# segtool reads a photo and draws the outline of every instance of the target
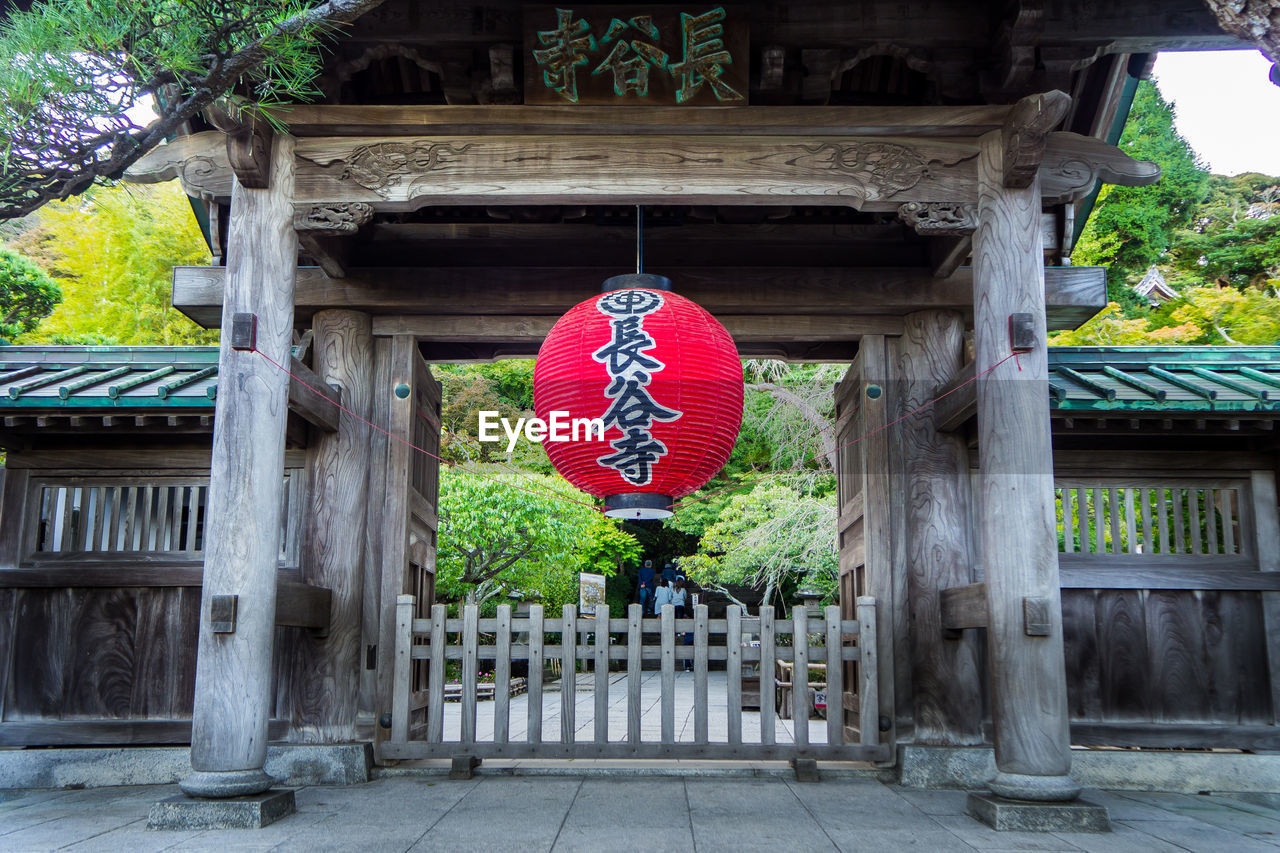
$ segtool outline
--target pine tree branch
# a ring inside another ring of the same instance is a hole
[[[10,139],[0,178],[0,219],[11,219],[31,213],[48,202],[80,194],[98,181],[120,179],[126,169],[169,137],[216,100],[231,92],[245,77],[268,66],[282,40],[298,39],[304,42],[353,20],[382,4],[383,0],[327,0],[277,23],[232,53],[212,53],[207,69],[201,76],[183,77],[166,68],[152,69],[144,82],[132,79],[134,66],[124,57],[114,57],[117,67],[106,67],[107,57],[97,57],[101,73],[88,75],[104,90],[88,94],[102,98],[112,91],[138,96],[153,93],[182,79],[183,95],[175,101],[158,103],[160,116],[145,127],[139,128],[122,114],[131,103],[121,99],[118,115],[81,113],[79,128],[74,125],[78,100],[65,104],[47,97],[22,129],[24,137]],[[230,19],[206,33],[209,43],[225,45],[234,35],[256,25],[253,21]],[[230,11],[243,4],[229,4]]]

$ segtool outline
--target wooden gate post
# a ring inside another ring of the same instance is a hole
[[[219,368],[219,382],[204,536],[205,554],[191,749],[192,774],[181,782],[182,791],[197,797],[225,797],[259,793],[274,782],[263,770],[272,702],[272,667],[289,376],[253,351],[232,349],[233,316],[244,312],[256,315],[256,348],[281,365],[289,364],[298,240],[293,226],[294,138],[282,134],[271,141],[269,187],[255,190],[233,183]],[[220,623],[211,621],[211,605],[219,603]]]
[[[905,517],[904,555],[910,630],[911,701],[915,742],[956,745],[982,743],[982,701],[977,639],[972,631],[954,639],[944,637],[941,621],[940,592],[973,582],[974,551],[970,515],[972,496],[967,448],[963,436],[937,430],[934,406],[929,406],[899,427],[904,472],[903,493],[898,503]],[[948,311],[920,311],[905,316],[903,336],[896,340],[900,391],[896,396],[899,417],[926,404],[961,366],[963,326],[960,313]]]
[[[363,664],[361,651],[366,515],[371,447],[369,426],[344,413],[337,432],[317,434],[307,456],[311,480],[310,509],[306,519],[301,565],[305,582],[332,590],[330,627],[327,637],[298,636],[293,666],[292,719],[291,740],[308,743],[329,743],[355,740],[358,695]],[[370,317],[361,311],[325,310],[314,315],[314,372],[323,380],[339,387],[343,407],[368,420],[372,402],[373,342]]]
[[[1027,800],[1071,800],[1080,792],[1070,775],[1069,727],[1060,599],[1049,406],[1043,249],[1040,227],[1041,200],[1037,175],[1021,188],[1010,186],[1014,163],[998,130],[982,137],[980,145],[978,226],[974,237],[974,302],[980,467],[977,513],[978,556],[985,570],[991,693],[997,775],[989,787],[998,795]],[[1034,330],[1034,348],[984,374],[1011,352],[1011,314],[1028,314]]]

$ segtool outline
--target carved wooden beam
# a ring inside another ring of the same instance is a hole
[[[919,234],[927,236],[960,234],[974,232],[977,224],[977,204],[945,202],[908,202],[898,208],[899,218]]]
[[[894,209],[904,201],[976,197],[975,146],[968,142],[905,138],[697,136],[641,137],[601,135],[592,137],[482,136],[398,138],[310,138],[299,142],[298,198],[305,200],[360,200],[388,210],[405,210],[432,203],[507,203],[530,204],[644,203],[777,204],[781,201],[823,205],[850,205],[860,209]]]
[[[1069,132],[1057,132],[1049,134],[1039,171],[1042,197],[1046,203],[1056,203],[1074,200],[1090,193],[1099,182],[1124,186],[1143,186],[1155,183],[1161,176],[1160,166],[1152,162],[1136,160],[1116,147],[1096,138]]]
[[[295,209],[295,226],[301,244],[331,278],[345,278],[346,261],[349,251],[349,238],[355,236],[361,227],[372,219],[374,211],[371,205],[358,202],[302,205]]]
[[[157,183],[175,179],[181,180],[185,193],[209,201],[227,201],[230,197],[234,176],[231,167],[224,136],[221,132],[209,131],[175,139],[157,147],[145,155],[126,171],[125,178],[129,182],[142,184]]]
[[[485,106],[299,105],[280,109],[280,117],[295,137],[424,136],[522,135],[549,136],[613,134],[659,136],[686,135],[795,136],[817,133],[832,136],[918,136],[973,137],[1002,127],[1011,108],[1008,104],[957,106],[804,106],[750,106],[724,110],[661,106],[571,106],[525,105],[495,109]],[[838,52],[822,50],[801,52],[808,78],[813,78],[816,91],[825,86],[829,95],[832,76],[838,68]]]
[[[408,137],[312,137],[298,140],[295,202],[312,205],[361,202],[377,210],[402,211],[428,204],[587,204],[660,203],[775,206],[781,202],[855,207],[875,211],[898,211],[909,202],[962,204],[976,202],[976,147],[968,139],[820,136],[492,136]],[[1043,197],[1048,204],[1068,201],[1090,192],[1098,180],[1125,185],[1146,185],[1160,177],[1156,164],[1136,161],[1116,147],[1094,138],[1062,132],[1048,134],[1038,161]],[[133,182],[148,183],[179,178],[189,195],[224,202],[231,194],[233,167],[223,134],[215,131],[179,138],[148,153],[125,176]],[[1031,146],[1037,123],[1032,120],[1014,135]],[[1032,155],[1018,142],[1010,155],[1029,163]]]
[[[1002,130],[1004,153],[1003,157],[1004,185],[1011,188],[1024,188],[1030,186],[1040,166],[1049,132],[1063,119],[1071,106],[1071,96],[1056,90],[1046,93],[1029,96],[1021,100],[1014,106]]]
[[[983,89],[990,99],[999,100],[1021,91],[1026,91],[1036,67],[1037,48],[1044,34],[1045,22],[1044,0],[1008,0],[1004,5],[998,25],[993,52],[999,59],[998,68],[990,74]]]

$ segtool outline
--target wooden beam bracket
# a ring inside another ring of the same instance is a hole
[[[288,394],[289,408],[309,423],[326,432],[334,432],[338,430],[341,413],[341,390],[324,382],[313,372],[296,358],[292,358],[290,368],[291,375]]]
[[[969,628],[986,628],[988,623],[985,583],[980,582],[942,590],[940,597],[941,622],[944,636],[950,639],[958,639],[962,630]]]
[[[1025,188],[1031,185],[1041,164],[1049,132],[1065,117],[1072,103],[1071,97],[1063,92],[1055,90],[1046,93],[1029,96],[1015,104],[1002,130],[1004,153],[1004,186],[1008,188]]]
[[[1046,597],[1023,597],[1024,635],[1031,637],[1048,637],[1051,632],[1051,621],[1050,617],[1051,605],[1050,600]]]
[[[350,245],[348,239],[355,236],[361,227],[372,219],[374,212],[373,205],[361,202],[340,202],[325,204],[305,204],[296,206],[294,223],[301,245],[330,278],[345,278]]]
[[[933,415],[936,429],[941,432],[953,432],[961,428],[967,421],[976,416],[977,408],[976,383],[974,379],[976,374],[976,361],[969,361],[946,383],[938,388],[935,392],[936,401],[933,405]]]
[[[205,109],[205,116],[216,128],[226,134],[226,151],[231,170],[242,185],[249,188],[266,189],[270,183],[270,157],[273,134],[263,119],[240,109],[238,105],[225,98]]]
[[[211,631],[216,634],[235,634],[237,618],[238,595],[233,594],[215,594],[210,597],[210,621]]]
[[[332,593],[330,589],[309,584],[281,581],[277,585],[277,595],[275,625],[282,627],[298,627],[310,629],[319,637],[326,637],[329,631]]]

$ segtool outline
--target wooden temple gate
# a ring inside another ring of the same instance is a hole
[[[439,641],[420,646],[410,639],[440,629],[440,616],[428,616],[434,548],[434,453],[438,445],[439,397],[422,357],[450,340],[486,343],[488,356],[526,354],[596,273],[570,268],[477,285],[457,272],[424,282],[373,270],[348,275],[345,237],[378,213],[437,203],[742,203],[762,204],[777,197],[895,212],[919,232],[940,229],[960,236],[932,279],[907,296],[893,271],[867,275],[863,286],[881,295],[865,315],[820,318],[843,285],[813,278],[776,295],[747,269],[732,290],[671,269],[682,291],[722,317],[745,354],[783,350],[814,333],[858,343],[851,375],[839,391],[844,434],[866,439],[841,453],[841,568],[845,613],[864,594],[877,602],[876,673],[841,671],[850,689],[830,725],[842,740],[844,715],[856,721],[860,745],[825,749],[882,758],[910,697],[897,691],[907,672],[942,706],[956,676],[944,670],[948,659],[972,662],[971,639],[947,645],[929,595],[955,575],[972,579],[974,552],[986,554],[986,599],[997,756],[1008,787],[1054,797],[1070,795],[1066,690],[1063,672],[1048,422],[1044,407],[1045,331],[1051,313],[1080,295],[1064,285],[1100,282],[1097,271],[1069,267],[1045,273],[1043,204],[1086,194],[1099,178],[1122,183],[1150,183],[1159,171],[1092,137],[1053,131],[1071,100],[1055,91],[1000,108],[842,112],[824,129],[821,114],[806,115],[812,135],[800,138],[767,109],[717,113],[720,136],[673,135],[683,119],[660,108],[606,124],[613,136],[575,135],[601,126],[575,112],[549,125],[513,128],[497,115],[474,116],[466,126],[442,112],[434,137],[253,136],[271,168],[253,176],[221,134],[196,134],[160,148],[133,169],[135,180],[181,177],[192,194],[232,197],[227,268],[177,272],[174,302],[193,313],[220,305],[224,334],[214,451],[205,591],[240,588],[254,561],[216,551],[246,529],[273,543],[259,523],[257,481],[281,461],[254,436],[267,430],[288,378],[282,371],[295,312],[307,305],[378,340],[370,410],[385,432],[364,458],[367,470],[387,469],[369,481],[368,568],[380,573],[376,643],[364,632],[377,674],[360,701],[378,720],[383,757],[436,752],[436,707],[415,656],[449,654]],[[267,623],[226,635],[202,632],[193,733],[193,793],[220,777],[258,785],[260,743],[251,719],[225,708],[218,687],[232,661],[258,660],[255,679],[266,696],[270,661],[254,633]],[[970,542],[967,496],[955,443],[926,422],[897,463],[889,451],[890,407],[926,400],[959,370],[963,309],[972,303],[979,375],[1007,368],[995,381],[976,381],[982,452],[977,527],[988,539]],[[896,569],[932,530],[947,559],[921,568],[924,593],[912,602],[909,572]],[[315,479],[313,501],[351,500],[337,480]],[[325,270],[320,277],[295,273],[298,238]],[[918,522],[887,509],[917,491],[925,497]],[[905,628],[913,605],[930,630],[910,649]],[[1050,627],[1042,634],[1023,631],[1027,607]],[[909,307],[949,301],[961,310],[910,312]],[[562,643],[567,664],[596,651]],[[517,165],[522,151],[539,151],[538,169]],[[957,271],[971,242],[975,267]],[[233,343],[250,339],[257,323],[257,350]],[[560,624],[562,636],[578,637],[573,624]],[[252,411],[243,428],[231,411]],[[405,627],[405,601],[418,609]],[[423,722],[427,740],[410,739]],[[582,755],[570,738],[559,747]],[[254,597],[275,592],[252,584]],[[1027,705],[1029,684],[1041,697]]]
[[[833,695],[827,747],[735,743],[733,697],[721,754],[890,758],[898,743],[995,744],[999,792],[1048,798],[1071,797],[1069,707],[1061,603],[1082,612],[1079,594],[1059,592],[1082,551],[1059,554],[1045,333],[1081,323],[1106,303],[1103,270],[1068,265],[1075,224],[1100,182],[1142,185],[1159,175],[1107,142],[1153,49],[1233,46],[1197,0],[1045,6],[959,3],[753,3],[727,43],[742,55],[724,84],[753,105],[722,107],[704,90],[699,101],[600,105],[538,90],[547,70],[525,61],[523,104],[513,66],[526,33],[517,4],[390,0],[352,26],[324,67],[325,104],[281,110],[287,134],[245,116],[203,125],[146,155],[129,173],[138,182],[176,179],[207,206],[215,266],[175,270],[173,303],[203,326],[223,328],[211,452],[169,473],[202,488],[200,546],[186,527],[174,566],[52,575],[30,549],[44,513],[28,496],[37,469],[75,475],[52,460],[68,443],[11,449],[0,504],[0,597],[12,671],[47,656],[46,677],[3,685],[0,740],[49,711],[81,665],[57,640],[104,587],[113,603],[154,598],[143,586],[202,586],[194,704],[173,702],[163,739],[192,741],[191,794],[260,790],[269,731],[303,743],[374,739],[384,760],[462,750],[471,754],[670,755],[669,737],[647,744],[630,724],[616,735],[481,743],[469,722],[451,745],[439,720],[440,662],[458,656],[471,683],[482,655],[475,631],[496,631],[495,664],[559,655],[569,683],[578,660],[625,659],[628,703],[639,666],[655,655],[668,676],[678,655],[691,648],[700,692],[711,662],[741,667],[757,653],[734,642],[737,632],[768,634],[767,616],[681,620],[542,615],[542,633],[561,636],[559,648],[516,639],[528,625],[502,611],[491,625],[469,610],[454,624],[433,607],[440,394],[427,363],[532,356],[556,318],[630,263],[634,204],[679,224],[651,243],[648,265],[726,324],[744,356],[852,364],[837,392],[841,612],[774,619],[775,638],[791,624],[797,656],[809,631],[823,634]],[[1253,514],[1254,551],[1239,550],[1250,529],[1213,527],[1239,551],[1213,555],[1258,600],[1245,609],[1270,619],[1277,589],[1255,576],[1276,573],[1274,508]],[[1106,488],[1121,542],[1150,537],[1140,480],[1132,514],[1119,481],[1066,479],[1057,489]],[[284,470],[306,470],[297,512],[298,565],[281,566]],[[1250,479],[1225,510],[1244,520],[1246,491],[1270,507],[1261,449],[1230,476]],[[118,478],[135,462],[109,434],[80,464]],[[277,620],[295,596],[291,583],[328,597],[327,619]],[[344,409],[299,426],[289,412],[322,410],[316,383],[329,385]],[[105,710],[100,733],[148,713],[145,701]],[[290,360],[295,331],[315,332],[311,372]],[[59,546],[79,543],[76,525],[53,525]],[[145,535],[172,549],[176,540],[159,520]],[[42,741],[75,743],[70,723]],[[194,615],[196,597],[178,590],[179,610]],[[674,632],[692,630],[698,643],[674,647]],[[172,692],[191,689],[189,666]],[[144,550],[116,560],[159,560]],[[53,492],[53,517],[70,505]],[[179,649],[190,664],[194,637]]]

